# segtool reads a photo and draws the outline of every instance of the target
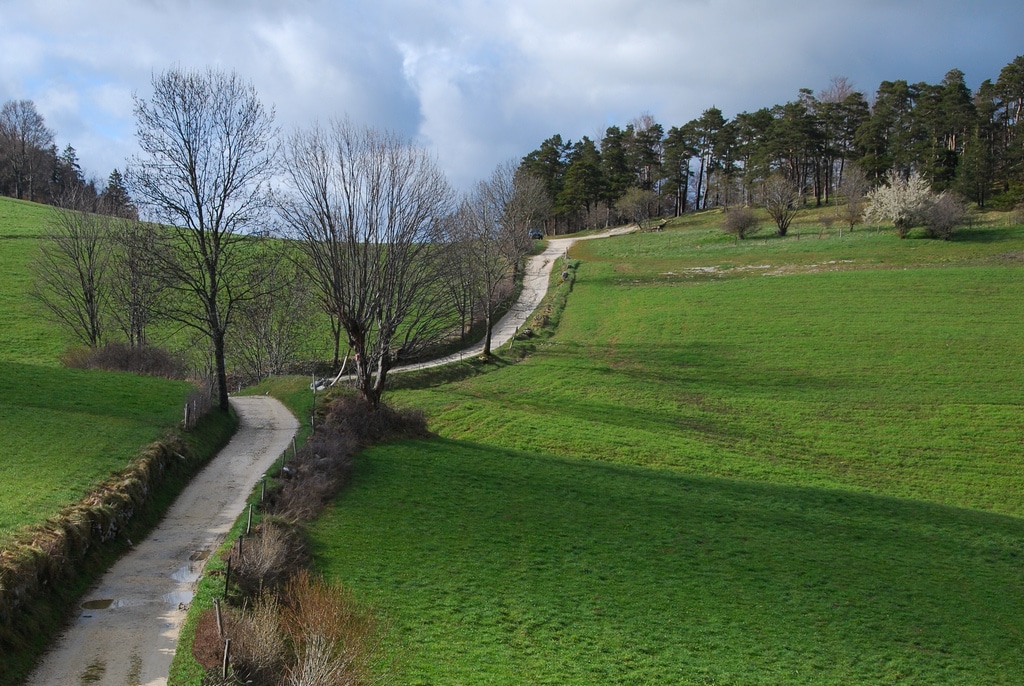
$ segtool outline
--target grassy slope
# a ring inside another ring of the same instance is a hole
[[[42,205],[0,197],[0,273],[4,278],[0,282],[0,359],[55,367],[70,341],[53,323],[49,314],[37,303],[29,297],[32,281],[29,265],[37,253],[39,236],[45,229],[52,209]]]
[[[1021,461],[1023,360],[1016,341],[1024,306],[1021,228],[981,227],[951,243],[907,240],[860,230],[842,240],[772,239],[735,244],[699,216],[683,229],[581,245],[575,253],[585,260],[558,333],[526,362],[443,387],[395,393],[397,401],[427,408],[442,439],[375,449],[365,456],[355,486],[314,531],[318,564],[390,614],[406,662],[400,683],[1014,683],[1024,664],[1021,648]]]
[[[0,544],[19,527],[46,519],[64,503],[82,498],[90,486],[122,467],[145,446],[180,421],[180,410],[192,386],[188,384],[126,374],[73,370],[0,362],[0,453],[5,457],[0,463]]]
[[[403,684],[549,683],[554,684],[717,684],[1014,683],[1024,666],[1020,593],[1023,525],[1017,519],[844,492],[682,476],[673,472],[501,450],[464,441],[441,439],[374,449],[363,457],[355,483],[317,528],[317,563],[389,616]]]
[[[0,544],[18,527],[49,517],[61,503],[81,497],[89,486],[125,464],[144,445],[156,439],[180,420],[179,411],[190,388],[189,384],[119,374],[63,369],[58,358],[69,343],[52,321],[28,295],[32,280],[28,268],[51,210],[44,206],[0,197],[0,269],[5,277],[0,282],[0,455]]]

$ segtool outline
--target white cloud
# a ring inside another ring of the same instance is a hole
[[[1019,35],[1024,9],[1016,0],[994,0],[982,10],[957,0],[848,0],[843,3],[791,0],[768,3],[751,0],[461,0],[445,3],[423,0],[340,3],[330,0],[94,0],[37,0],[29,4],[0,0],[0,99],[32,98],[57,135],[77,148],[84,166],[102,177],[132,151],[131,92],[146,96],[152,74],[174,65],[231,69],[252,80],[285,129],[347,114],[355,121],[386,127],[429,144],[456,182],[465,186],[507,158],[523,156],[555,132],[569,138],[598,135],[608,124],[623,124],[647,110],[666,126],[683,124],[714,104],[728,115],[793,99],[801,87],[824,89],[832,76],[845,75],[870,95],[882,79],[937,82],[949,68],[962,68],[972,86],[997,73],[1021,51]]]

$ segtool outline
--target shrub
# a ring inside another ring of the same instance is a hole
[[[272,592],[262,592],[253,604],[251,610],[231,613],[230,634],[232,641],[232,667],[239,682],[255,686],[280,684],[280,676],[286,671],[287,649],[285,638],[280,626],[280,601]]]
[[[253,534],[243,540],[241,555],[233,555],[233,578],[244,593],[251,596],[282,585],[289,577],[307,561],[308,557],[302,537],[293,529],[273,522],[265,521],[256,528]]]
[[[381,641],[383,632],[372,615],[361,608],[349,592],[340,586],[330,584],[301,571],[287,584],[281,621],[282,627],[292,651],[287,670],[290,686],[343,686],[369,683],[379,679],[384,667]]]
[[[755,234],[759,230],[757,218],[753,210],[748,207],[736,207],[726,210],[723,221],[723,229],[725,233],[736,236],[739,239],[745,239],[747,236]]]
[[[966,212],[963,202],[953,194],[943,193],[924,211],[924,221],[927,232],[930,237],[950,240],[955,229],[963,223]]]
[[[336,398],[329,406],[326,417],[326,430],[330,432],[351,436],[362,447],[394,439],[429,436],[425,416],[420,410],[408,409],[398,410],[382,404],[375,408],[362,398],[347,395]]]
[[[151,346],[131,346],[122,342],[112,342],[96,348],[75,347],[69,350],[61,357],[61,361],[66,367],[86,369],[99,369],[111,371],[124,371],[171,379],[187,379],[187,366],[183,358],[159,347]]]

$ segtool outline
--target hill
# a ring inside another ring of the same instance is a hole
[[[376,448],[363,456],[353,484],[312,532],[317,564],[390,617],[401,683],[936,683],[1014,683],[1024,665],[1018,646],[1024,630],[1019,604],[1021,520],[1024,360],[1016,342],[1024,304],[1024,231],[996,216],[979,219],[947,243],[871,229],[819,236],[812,212],[786,237],[735,241],[721,233],[714,212],[672,223],[664,231],[578,245],[573,290],[554,336],[534,341],[527,359],[444,385],[419,387],[413,378],[391,399],[427,410],[440,439]]]
[[[23,525],[39,522],[52,515],[61,504],[82,497],[90,486],[126,464],[143,446],[158,438],[180,421],[181,408],[192,387],[188,383],[116,373],[61,368],[59,358],[70,342],[30,296],[32,278],[29,266],[35,256],[52,209],[42,205],[0,197],[0,268],[6,276],[0,283],[0,449],[6,457],[0,465],[0,545]]]

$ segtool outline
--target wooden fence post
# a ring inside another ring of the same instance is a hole
[[[228,676],[228,670],[230,657],[230,653],[231,639],[226,639],[224,647],[224,651],[222,665],[222,678],[226,679]]]
[[[214,603],[216,614],[216,619],[219,637],[223,639],[224,634],[223,629],[222,616],[220,602],[220,598],[215,598]]]

